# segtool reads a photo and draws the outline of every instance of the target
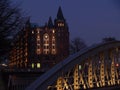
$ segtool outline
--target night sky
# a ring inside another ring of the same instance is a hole
[[[120,40],[120,0],[12,0],[14,3],[18,5],[18,3],[20,7],[24,13],[24,15],[29,16],[31,17],[31,21],[40,25],[40,26],[45,24],[48,20],[49,17],[51,16],[53,20],[56,18],[58,7],[61,6],[63,13],[64,16],[69,26],[70,35],[70,39],[77,37],[79,37],[83,39],[86,43],[88,45],[89,45],[101,42],[102,40],[102,38],[109,37],[114,37],[119,40]]]

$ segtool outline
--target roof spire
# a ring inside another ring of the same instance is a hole
[[[53,27],[53,23],[51,17],[49,17],[48,23],[48,27],[51,27],[49,28]]]
[[[64,20],[64,18],[61,7],[59,7],[57,15],[57,19]]]
[[[25,24],[26,27],[30,27],[31,25],[30,21],[30,17],[29,16]]]

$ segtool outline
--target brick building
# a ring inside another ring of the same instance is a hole
[[[23,29],[16,34],[13,41],[12,46],[12,48],[10,54],[10,59],[9,64],[10,68],[21,68],[25,69],[26,68],[35,69],[43,71],[45,71],[52,67],[52,66],[56,64],[67,57],[68,57],[69,53],[69,35],[68,26],[62,12],[61,7],[59,7],[56,19],[54,20],[54,24],[53,22],[51,18],[51,16],[48,21],[45,25],[40,27],[36,25],[31,24],[30,20],[27,21]]]

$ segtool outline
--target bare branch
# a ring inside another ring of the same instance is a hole
[[[10,47],[9,46],[7,42],[9,41],[5,39],[7,38],[7,37],[13,34],[13,32],[15,32],[19,31],[20,27],[22,27],[23,23],[23,22],[20,9],[19,9],[17,5],[16,8],[13,4],[12,6],[10,0],[0,0],[0,44],[1,42],[0,49],[0,53],[6,51],[6,48]]]
[[[79,51],[84,48],[87,47],[87,46],[83,40],[81,38],[77,37],[78,38],[75,38],[71,41],[70,46],[70,50],[71,54],[72,54]]]

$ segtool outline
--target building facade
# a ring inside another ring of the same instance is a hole
[[[49,69],[56,64],[67,57],[68,57],[69,53],[69,29],[65,19],[62,12],[61,7],[59,7],[56,19],[55,19],[53,24],[51,17],[50,17],[48,21],[45,25],[40,27],[36,25],[31,24],[30,20],[27,21],[24,28],[20,31],[18,32],[14,38],[12,45],[12,48],[10,54],[10,59],[9,64],[10,68],[23,68],[23,69],[27,68],[34,69],[38,69],[42,71],[45,71]]]

